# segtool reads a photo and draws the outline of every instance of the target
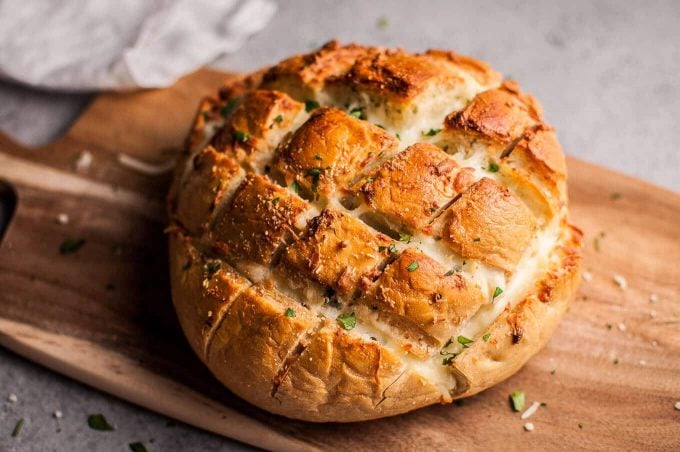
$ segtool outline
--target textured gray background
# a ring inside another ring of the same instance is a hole
[[[219,66],[232,71],[249,70],[274,62],[291,53],[314,48],[330,38],[422,50],[431,47],[452,48],[488,61],[497,69],[511,76],[542,101],[549,121],[556,127],[566,153],[624,172],[680,192],[680,130],[680,26],[680,1],[556,1],[544,2],[487,1],[475,2],[429,1],[372,2],[306,0],[302,1],[280,1],[280,11],[267,29],[248,42],[242,50],[218,62]],[[143,441],[150,450],[235,450],[243,446],[183,425],[167,425],[168,419],[117,400],[52,373],[0,349],[0,450],[126,450],[128,442]],[[92,97],[88,94],[47,93],[0,82],[0,128],[20,141],[34,145],[48,142],[63,132]],[[113,432],[94,432],[86,426],[87,413],[102,412],[118,428]],[[10,432],[19,417],[27,418],[19,438],[10,438]],[[10,392],[19,395],[18,403],[4,402]],[[51,417],[55,408],[65,412],[60,422]],[[377,27],[379,18],[386,18],[387,27]]]

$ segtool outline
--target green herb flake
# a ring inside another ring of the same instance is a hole
[[[397,248],[394,244],[390,244],[389,246],[379,246],[378,249],[379,252],[383,252],[383,251],[387,250],[391,253],[394,254],[398,253],[398,249]]]
[[[210,119],[210,112],[206,111],[204,111],[202,115],[204,120],[207,121]]]
[[[377,19],[376,24],[377,28],[382,29],[380,30],[385,30],[389,27],[389,23],[388,19],[384,16],[382,16]]]
[[[238,141],[243,143],[247,143],[250,139],[250,135],[244,132],[238,130],[234,132],[234,138]]]
[[[59,248],[59,253],[65,255],[74,253],[83,246],[86,242],[85,238],[66,238],[61,244]]]
[[[618,200],[622,198],[622,194],[618,192],[615,192],[611,194],[610,198],[613,200]]]
[[[349,115],[359,119],[365,120],[367,117],[363,110],[363,108],[359,107],[355,108],[353,108],[349,113]]]
[[[102,431],[110,431],[115,430],[113,426],[109,424],[103,414],[93,414],[88,416],[88,426],[92,429]]]
[[[401,138],[399,133],[396,133],[395,135],[398,140],[401,140]]]
[[[279,203],[280,201],[280,197],[276,197],[272,200],[272,204],[275,205]]]
[[[423,135],[428,136],[434,136],[443,130],[441,129],[437,129],[431,128],[429,131],[425,132],[423,132]]]
[[[128,445],[131,451],[134,452],[147,452],[147,450],[143,443],[139,442],[134,442],[136,443],[131,443]]]
[[[583,429],[584,428],[584,424],[582,423],[578,423],[578,427],[579,429]]]
[[[308,170],[307,175],[314,177],[317,177],[321,175],[321,169],[317,168],[312,168]]]
[[[322,157],[318,154],[317,153],[314,157],[315,159],[320,161],[321,159],[322,161]]]
[[[407,268],[408,273],[409,272],[413,272],[417,270],[419,268],[419,264],[417,261],[413,261]]]
[[[399,241],[402,242],[409,244],[411,240],[411,236],[409,234],[403,233],[399,233]]]
[[[287,317],[291,317],[292,318],[296,317],[296,312],[291,308],[287,308],[285,312],[285,316]]]
[[[239,101],[239,99],[232,99],[226,104],[221,108],[220,113],[222,117],[228,117],[232,112],[237,105]]]
[[[480,242],[481,240],[481,238],[479,237],[477,237],[472,241],[476,242]]]
[[[503,289],[497,286],[494,291],[492,300],[493,299],[494,300],[498,297],[503,293]]]
[[[621,362],[620,361],[619,358],[615,358],[613,361],[614,364],[617,365]]]
[[[444,358],[443,357],[442,364],[445,365],[450,365],[457,355],[453,354]]]
[[[457,338],[457,342],[462,345],[463,345],[464,348],[469,348],[474,342],[474,340],[473,340],[461,335],[460,334]]]
[[[452,269],[448,271],[443,275],[446,276],[453,276],[451,275],[455,274],[455,269]]]
[[[376,179],[372,177],[368,177],[367,176],[366,181],[370,183],[370,182],[374,182],[375,180]]]
[[[482,338],[484,342],[488,342],[489,338],[491,337],[491,333],[486,333]]]
[[[299,185],[297,181],[293,181],[292,185],[291,186],[293,190],[296,194],[299,194],[300,189]]]
[[[204,270],[210,277],[214,275],[216,272],[220,270],[221,266],[221,262],[216,260],[212,260],[207,262],[204,264]]]
[[[509,395],[510,402],[512,407],[515,412],[520,412],[523,408],[525,404],[525,395],[523,391],[514,391]]]
[[[310,112],[320,107],[320,104],[316,101],[312,100],[308,100],[306,101],[305,102],[305,111],[309,113]]]
[[[498,164],[492,161],[490,161],[487,170],[489,172],[495,173],[499,171],[500,167]]]
[[[344,329],[348,331],[356,327],[356,317],[354,312],[348,314],[345,313],[338,315],[337,320]]]
[[[283,115],[280,114],[278,115],[274,118],[274,122],[278,123],[282,122],[284,118],[283,119]]]
[[[453,343],[453,338],[449,338],[449,340],[444,344],[443,348],[446,348]]]
[[[13,437],[17,437],[20,433],[23,427],[25,422],[24,418],[20,418],[16,423],[12,431],[11,436]]]

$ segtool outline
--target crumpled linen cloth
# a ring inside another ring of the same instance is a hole
[[[168,86],[183,75],[211,62],[221,55],[233,52],[240,48],[248,37],[264,28],[276,12],[276,4],[268,0],[0,0],[0,78],[13,80],[36,87],[70,91],[119,90]]]

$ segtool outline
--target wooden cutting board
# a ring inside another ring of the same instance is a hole
[[[0,344],[61,373],[129,401],[196,426],[263,448],[293,450],[327,448],[363,450],[582,449],[680,449],[680,411],[673,409],[680,392],[680,196],[628,177],[573,159],[569,163],[572,220],[585,231],[585,269],[593,278],[583,282],[578,296],[550,343],[513,378],[459,405],[435,406],[394,418],[354,424],[310,424],[272,416],[245,403],[226,391],[192,354],[179,329],[169,298],[163,204],[170,174],[144,175],[119,164],[116,157],[122,152],[151,163],[164,163],[179,150],[199,97],[212,92],[228,77],[206,69],[183,79],[170,89],[98,96],[67,134],[56,142],[39,149],[25,150],[5,137],[0,137],[0,179],[12,186],[18,200],[14,216],[0,247]],[[523,430],[524,421],[508,406],[508,393],[523,389],[529,401],[546,402],[531,419],[536,428],[531,434]],[[61,255],[58,248],[66,238],[83,238],[87,241],[76,253]],[[89,170],[74,171],[73,162],[83,150],[95,157]],[[612,281],[617,274],[628,280],[626,291]],[[66,226],[55,221],[60,212],[69,215]],[[658,295],[658,303],[649,302],[650,294]]]

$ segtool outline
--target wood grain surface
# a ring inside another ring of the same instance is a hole
[[[0,179],[12,185],[18,199],[16,212],[0,246],[0,344],[39,363],[106,392],[196,426],[268,449],[294,450],[336,448],[362,450],[574,450],[680,450],[680,411],[673,408],[680,392],[680,196],[628,177],[570,158],[569,162],[571,220],[585,231],[586,240],[584,270],[593,278],[583,281],[576,300],[547,347],[512,378],[460,405],[435,406],[394,418],[354,424],[310,424],[272,416],[236,398],[220,385],[192,354],[179,329],[169,297],[163,203],[170,175],[146,176],[117,163],[119,152],[156,164],[172,158],[181,146],[199,97],[218,88],[227,75],[204,70],[185,78],[171,89],[99,96],[63,138],[43,148],[27,150],[0,135]],[[525,432],[519,414],[509,409],[508,394],[515,389],[525,391],[528,400],[546,403],[529,420],[536,426],[533,432]],[[60,254],[59,247],[66,238],[85,238],[85,244],[73,254]],[[75,172],[73,162],[86,149],[95,157],[91,168]],[[625,290],[614,283],[615,274],[624,277],[629,287]],[[55,221],[61,212],[71,219],[66,226]],[[659,302],[649,302],[653,293]]]

